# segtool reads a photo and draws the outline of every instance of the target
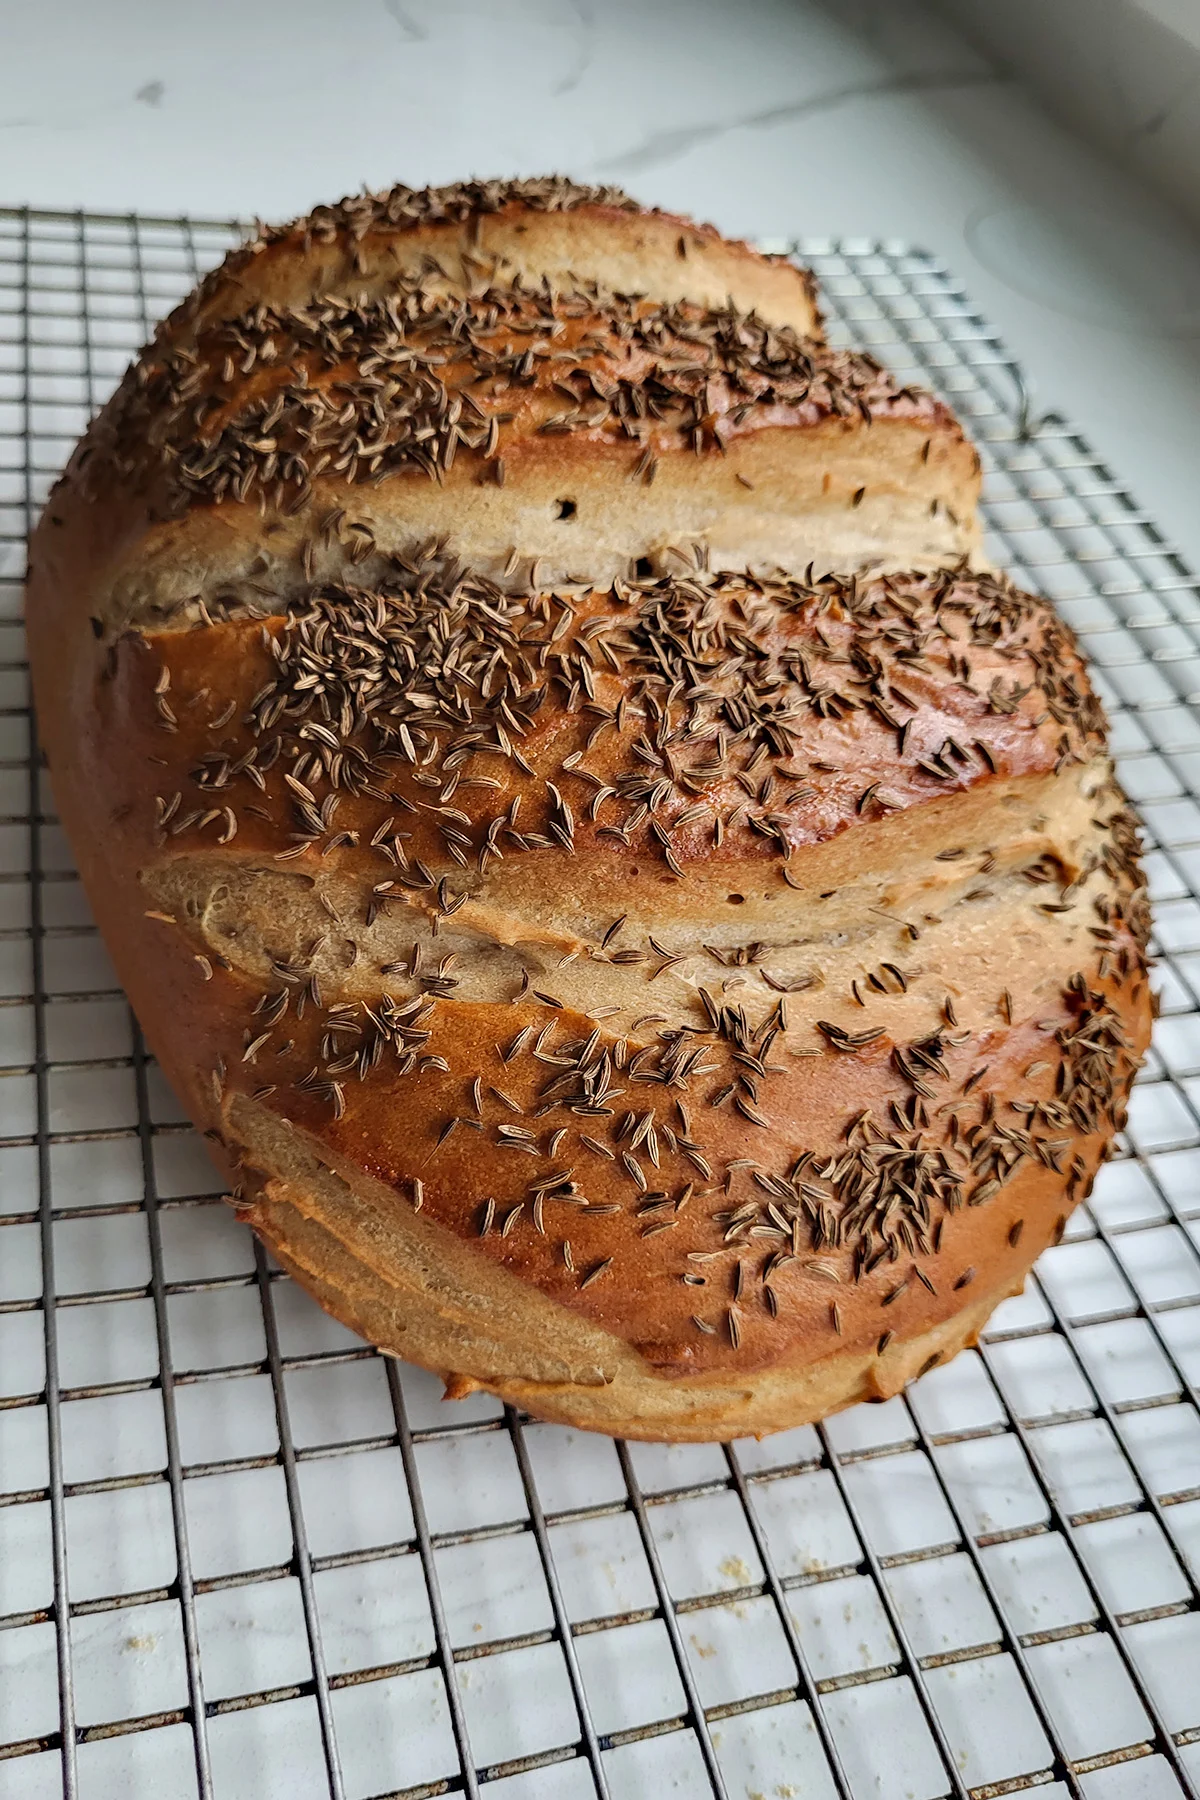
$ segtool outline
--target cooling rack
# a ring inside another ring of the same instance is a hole
[[[379,1356],[318,1312],[222,1206],[211,1167],[144,1047],[92,925],[33,745],[21,622],[24,537],[73,441],[158,317],[241,235],[234,222],[0,211],[0,1794],[7,1800],[359,1800],[457,1793],[494,1800],[658,1800],[665,1795],[821,1800],[980,1800],[1027,1788],[1092,1800],[1157,1800],[1200,1791],[1200,705],[1200,603],[1194,578],[1113,473],[1060,417],[1035,417],[1018,370],[949,274],[930,257],[890,243],[806,243],[837,332],[944,392],[982,448],[992,548],[1019,579],[1050,594],[1084,641],[1109,712],[1123,780],[1146,820],[1163,1013],[1121,1150],[1021,1296],[998,1309],[981,1345],[889,1402],[755,1444],[629,1447],[530,1422],[484,1396],[447,1406],[432,1378]]]

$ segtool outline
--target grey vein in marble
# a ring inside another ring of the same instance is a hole
[[[1000,85],[1009,79],[1001,73],[976,68],[971,70],[903,73],[855,83],[744,115],[728,121],[711,121],[654,134],[628,149],[598,159],[590,168],[625,175],[660,167],[700,146],[737,131],[763,129],[834,111],[857,100],[928,91]]]

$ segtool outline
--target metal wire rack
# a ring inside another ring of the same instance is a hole
[[[1122,1150],[1020,1297],[999,1308],[981,1345],[890,1401],[757,1444],[631,1447],[529,1422],[484,1396],[445,1407],[431,1379],[371,1352],[308,1302],[221,1205],[211,1168],[142,1043],[92,925],[32,742],[20,602],[25,535],[71,444],[158,316],[241,234],[236,223],[0,211],[0,1796],[95,1800],[358,1800],[456,1793],[496,1800],[658,1800],[663,1794],[979,1800],[1032,1786],[1094,1800],[1156,1800],[1200,1790],[1200,664],[1200,600],[1193,577],[1116,477],[1060,418],[1033,419],[1019,370],[933,258],[890,243],[806,243],[838,332],[943,391],[976,437],[987,467],[987,518],[998,559],[1054,598],[1091,653],[1126,787],[1143,810],[1156,906],[1162,1017]]]

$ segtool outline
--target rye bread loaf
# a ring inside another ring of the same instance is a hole
[[[898,1387],[972,1338],[1086,1192],[1117,1128],[1149,1027],[1145,907],[1134,824],[1112,777],[1102,715],[1069,632],[1050,607],[978,565],[978,458],[943,403],[821,339],[811,280],[792,267],[613,193],[542,181],[365,196],[263,236],[228,260],[161,328],[78,448],[31,544],[28,627],[38,712],[56,799],[103,933],[157,1057],[226,1170],[240,1211],[323,1305],[384,1348],[440,1371],[456,1394],[482,1384],[542,1416],[653,1439],[728,1437],[783,1428]]]

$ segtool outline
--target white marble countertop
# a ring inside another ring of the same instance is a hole
[[[1200,450],[1200,248],[1142,186],[1063,131],[1019,88],[910,0],[567,0],[292,0],[290,6],[217,0],[198,10],[171,0],[42,0],[8,15],[0,74],[0,203],[228,216],[283,216],[360,186],[560,169],[584,179],[620,182],[643,199],[697,214],[740,236],[856,235],[905,239],[929,248],[955,270],[1033,378],[1038,404],[1074,419],[1196,567],[1200,567],[1200,514],[1193,497]]]

